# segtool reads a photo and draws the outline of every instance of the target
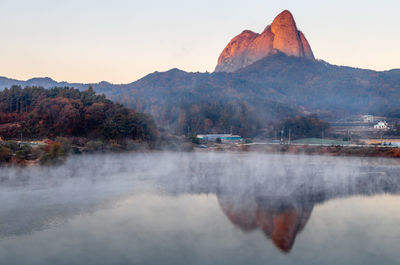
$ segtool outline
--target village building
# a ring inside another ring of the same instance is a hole
[[[386,121],[379,121],[378,123],[374,125],[374,129],[388,129],[388,125]]]
[[[374,116],[372,115],[363,115],[362,118],[363,122],[366,123],[373,123],[374,121]]]
[[[219,140],[223,143],[240,142],[244,139],[242,137],[238,135],[228,134],[200,134],[196,136],[198,137],[197,138],[204,142],[217,142],[219,138]]]

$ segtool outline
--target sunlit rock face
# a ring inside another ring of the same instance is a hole
[[[230,72],[229,69],[238,69],[248,65],[247,50],[248,52],[249,45],[253,43],[255,39],[260,35],[248,30],[246,30],[231,40],[222,53],[219,58],[218,63],[216,70],[217,71]]]
[[[294,19],[292,15],[289,11],[285,10],[276,17],[271,25],[267,26],[265,30],[260,34],[247,30],[232,39],[220,55],[215,71],[218,72],[233,72],[249,65],[267,56],[275,53],[279,51],[291,56],[303,57],[314,60],[314,56],[311,48],[307,40],[302,32],[298,30]]]

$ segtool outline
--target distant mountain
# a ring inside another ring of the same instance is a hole
[[[37,86],[45,88],[50,88],[58,86],[59,87],[73,87],[77,89],[82,90],[86,89],[90,86],[99,88],[105,91],[110,88],[115,86],[118,87],[118,85],[115,85],[108,82],[104,81],[97,83],[71,83],[63,81],[62,82],[58,82],[48,77],[31,78],[31,79],[25,81],[3,77],[0,76],[0,91],[6,88],[10,88],[14,85],[25,87],[26,86]]]
[[[0,90],[11,87],[14,85],[25,87],[26,86],[38,86],[46,88],[49,88],[57,86],[68,86],[72,84],[65,82],[58,82],[48,77],[38,78],[33,78],[25,81],[7,78],[5,77],[0,77]],[[84,84],[74,84],[76,88],[83,88]]]

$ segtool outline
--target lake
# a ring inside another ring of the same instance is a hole
[[[63,165],[55,167],[0,168],[0,265],[97,264],[293,264],[400,264],[400,160],[388,159],[246,153],[161,153],[136,153],[72,156]]]

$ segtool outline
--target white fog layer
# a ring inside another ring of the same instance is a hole
[[[400,163],[392,159],[329,157],[325,156],[279,155],[249,153],[135,153],[75,156],[70,157],[65,164],[54,167],[35,166],[27,168],[12,167],[0,168],[0,264],[79,264],[81,260],[88,264],[240,264],[252,255],[254,264],[266,264],[265,255],[271,255],[282,264],[293,264],[295,257],[308,261],[315,255],[314,250],[304,250],[305,245],[318,247],[338,242],[329,240],[330,234],[326,226],[330,222],[331,229],[339,235],[346,236],[349,244],[357,245],[356,241],[368,238],[370,243],[366,248],[376,249],[379,239],[386,249],[378,249],[383,257],[392,258],[399,255],[391,252],[394,238],[388,237],[390,230],[385,231],[370,229],[371,221],[375,226],[380,219],[368,211],[373,204],[381,209],[387,207],[387,217],[381,225],[393,226],[400,218],[399,214],[388,215],[399,200],[397,196],[400,191]],[[355,220],[363,220],[367,212],[369,217],[360,223],[360,227],[369,227],[364,234],[353,227],[355,223],[333,223],[334,215],[342,216],[341,220],[345,220],[353,211]],[[353,264],[364,264],[368,257],[361,252],[352,258]],[[316,259],[325,264],[333,264],[324,259],[335,254],[329,251]],[[347,249],[337,247],[345,260]],[[325,231],[318,236],[309,229]],[[150,251],[159,252],[157,256],[149,255]],[[334,205],[345,205],[340,209]],[[400,236],[396,229],[394,236]]]

